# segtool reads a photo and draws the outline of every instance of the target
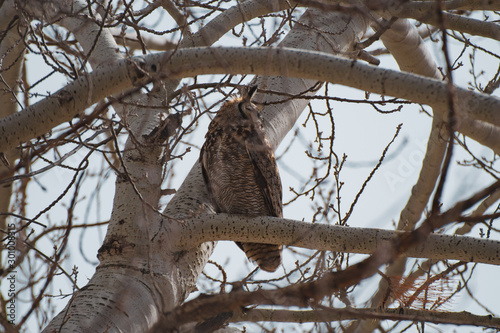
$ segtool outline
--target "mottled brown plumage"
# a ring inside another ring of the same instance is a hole
[[[206,136],[206,140],[201,150],[200,159],[204,179],[207,185],[214,207],[218,213],[241,214],[252,216],[269,216],[282,217],[282,189],[276,161],[273,151],[265,135],[258,109],[251,101],[257,87],[251,87],[246,96],[233,99],[225,103],[211,122]],[[255,262],[261,269],[272,272],[276,270],[281,262],[281,245],[237,242],[238,246],[244,251],[249,259]]]

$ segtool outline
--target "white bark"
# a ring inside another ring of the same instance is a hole
[[[197,48],[185,49],[142,57],[140,63],[124,60],[116,62],[113,66],[100,69],[75,81],[59,91],[51,98],[45,99],[25,110],[0,120],[0,135],[4,138],[0,144],[0,152],[13,148],[19,143],[44,133],[61,122],[69,120],[75,113],[107,96],[123,90],[137,82],[142,73],[139,67],[153,75],[159,67],[163,78],[174,78],[205,74],[255,74],[297,77],[305,79],[331,82],[385,95],[395,96],[431,106],[437,111],[446,109],[446,98],[447,84],[441,81],[412,74],[383,69],[327,54],[286,48],[242,48],[221,47],[217,48]],[[461,102],[457,104],[458,130],[464,125],[460,122],[468,117],[500,127],[500,115],[496,111],[500,106],[500,99],[455,86],[455,97]]]
[[[500,26],[494,22],[487,22],[475,19],[449,13],[443,13],[444,22],[443,22],[445,29],[453,30],[472,35],[485,37],[500,41]],[[438,12],[435,7],[435,3],[425,5],[422,3],[417,3],[419,4],[409,2],[405,5],[386,12],[387,14],[401,18],[412,18],[424,23],[440,27],[441,25],[439,18]]]
[[[244,216],[232,216],[224,214],[204,215],[178,222],[176,233],[181,236],[171,245],[179,249],[187,249],[191,246],[209,241],[226,240],[275,244],[279,244],[326,251],[370,254],[402,233],[401,231],[396,231],[377,229],[348,227],[268,217],[249,218]],[[431,234],[423,244],[405,253],[407,257],[427,258],[437,260],[445,259],[500,265],[500,241],[461,236],[438,234]]]
[[[420,22],[439,27],[443,26],[447,29],[477,36],[500,40],[500,28],[495,21],[484,21],[471,18],[447,12],[453,10],[476,11],[487,10],[496,11],[500,11],[500,4],[496,1],[482,1],[472,0],[450,1],[441,1],[441,7],[446,11],[442,13],[443,18],[443,22],[440,21],[440,14],[438,14],[439,4],[435,1],[403,1],[395,0],[381,2],[369,0],[363,0],[354,4],[359,8],[367,13],[372,14],[371,9],[380,15],[390,18],[390,17],[414,19]],[[341,0],[331,0],[328,2],[317,2],[311,3],[298,1],[299,5],[302,4],[323,8],[326,10],[333,10],[338,4],[342,4],[346,5],[346,2]]]
[[[259,16],[265,15],[269,13],[290,9],[296,3],[283,0],[254,0],[241,2],[237,5],[227,9],[205,25],[202,29],[190,36],[183,39],[179,46],[181,48],[201,46],[208,46],[213,44],[234,27],[244,22]]]

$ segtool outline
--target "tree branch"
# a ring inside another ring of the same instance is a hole
[[[23,111],[0,120],[0,151],[4,151],[30,139],[43,134],[61,122],[67,121],[82,110],[107,96],[115,94],[146,79],[151,80],[160,70],[160,79],[177,78],[205,74],[254,74],[286,76],[337,83],[372,92],[407,99],[417,103],[428,104],[437,110],[446,108],[446,100],[442,98],[448,89],[446,84],[441,81],[416,75],[379,68],[324,53],[284,48],[241,48],[221,47],[219,48],[194,48],[156,54],[119,61],[108,67],[99,69],[76,80],[50,97],[43,100]],[[455,95],[461,101],[457,126],[459,130],[465,114],[478,120],[500,125],[500,99],[464,89],[455,86]]]
[[[242,321],[251,322],[263,321],[282,322],[294,322],[298,323],[313,322],[327,322],[348,320],[365,319],[392,320],[397,321],[403,320],[460,325],[470,325],[496,328],[500,328],[500,318],[496,318],[489,315],[475,315],[466,311],[458,312],[433,311],[421,309],[399,308],[380,309],[376,308],[366,308],[361,309],[351,308],[321,308],[323,309],[305,310],[281,310],[259,309],[246,309],[241,312],[234,312],[232,317],[227,320],[230,322],[238,322]]]
[[[238,215],[216,214],[206,214],[182,221],[163,221],[169,224],[177,223],[177,227],[171,229],[180,228],[179,237],[173,246],[182,249],[209,241],[226,240],[275,244],[281,244],[319,250],[353,253],[370,254],[392,242],[395,238],[407,234],[404,232],[370,228],[358,228],[307,222],[266,216],[254,218]],[[425,242],[405,253],[405,256],[438,260],[447,259],[500,265],[500,241],[461,236],[438,234],[431,234]]]

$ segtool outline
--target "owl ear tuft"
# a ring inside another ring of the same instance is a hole
[[[257,85],[253,85],[255,86],[250,86],[248,89],[247,95],[245,99],[251,102],[256,93],[257,93],[258,87]]]

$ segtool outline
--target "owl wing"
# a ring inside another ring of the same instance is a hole
[[[205,142],[200,151],[199,161],[201,168],[203,178],[204,182],[207,187],[208,192],[210,200],[216,212],[220,212],[220,208],[219,208],[213,195],[212,189],[210,184],[208,172],[207,168],[208,164],[208,155],[207,151],[208,147],[207,148],[208,143],[206,142]]]
[[[256,177],[257,183],[263,194],[267,208],[271,216],[282,217],[282,187],[276,160],[272,149],[269,143],[266,139],[254,138],[251,140],[245,140],[245,144],[248,155],[254,167],[253,169]]]
[[[206,168],[207,160],[206,151],[206,147],[207,143],[205,142],[202,147],[200,151],[199,161],[201,168],[202,173],[205,184],[208,186],[209,182],[208,181],[208,176]]]

